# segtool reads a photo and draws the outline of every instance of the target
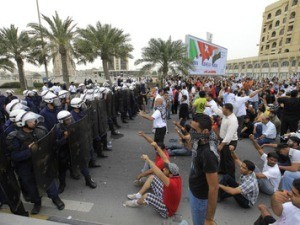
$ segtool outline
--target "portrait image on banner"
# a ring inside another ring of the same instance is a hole
[[[226,68],[227,54],[227,49],[223,47],[216,45],[190,35],[186,35],[186,42],[188,50],[188,55],[191,60],[193,60],[194,70],[190,70],[189,73],[192,75],[225,75]]]

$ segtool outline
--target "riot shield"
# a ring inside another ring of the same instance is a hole
[[[89,124],[91,125],[92,137],[94,140],[98,135],[99,137],[99,128],[97,108],[97,101],[95,100],[91,102],[90,103],[90,107],[88,109],[87,113],[89,117]]]
[[[0,188],[2,193],[1,193],[5,199],[6,203],[8,204],[10,208],[13,213],[21,213],[20,210],[22,203],[20,199],[20,195],[21,191],[13,169],[10,164],[9,160],[5,155],[4,151],[5,147],[5,135],[1,133],[0,148]]]
[[[112,94],[111,109],[112,117],[117,117],[116,101],[116,94]]]
[[[105,99],[106,105],[107,118],[108,117],[112,117],[112,93],[110,92],[109,91],[106,95],[106,101]]]
[[[89,137],[89,129],[91,132],[90,125],[88,120],[88,116],[84,116],[81,120],[77,121],[69,126],[68,128],[70,133],[69,136],[69,145],[71,160],[72,169],[75,171],[86,166],[89,159],[89,152],[91,148],[91,144],[92,144]]]
[[[32,155],[32,159],[34,170],[34,172],[40,195],[46,192],[48,188],[54,179],[58,177],[58,170],[57,161],[55,157],[56,147],[57,149],[56,140],[55,127],[53,127],[50,132],[42,138],[37,141],[33,148]]]
[[[108,129],[107,116],[106,109],[106,105],[104,100],[99,100],[97,105],[98,119],[99,126],[98,126],[100,130],[99,135],[100,133],[100,136],[104,135],[107,131]]]

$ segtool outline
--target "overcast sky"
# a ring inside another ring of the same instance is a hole
[[[109,24],[123,30],[131,36],[131,43],[134,47],[133,56],[135,58],[130,60],[130,69],[134,69],[134,61],[140,57],[142,48],[146,46],[151,38],[161,38],[166,40],[170,35],[174,41],[179,39],[184,41],[186,33],[206,40],[206,32],[213,32],[213,43],[223,46],[228,49],[228,59],[255,56],[258,54],[258,47],[256,46],[259,42],[262,22],[262,17],[265,7],[270,4],[276,2],[276,0],[208,0],[204,1],[196,0],[152,0],[150,1],[136,0],[39,0],[40,12],[48,16],[52,15],[57,11],[61,18],[65,19],[68,16],[72,17],[79,27],[84,27],[89,24],[95,25],[96,21]],[[38,22],[38,18],[36,4],[36,0],[9,0],[7,1],[1,1],[0,23],[1,27],[7,27],[11,24],[13,24],[21,29],[26,29],[27,24],[31,22]],[[95,63],[86,65],[77,65],[77,69],[82,69],[102,66],[99,58]],[[26,63],[25,68],[32,70],[41,71],[44,69],[27,65]]]

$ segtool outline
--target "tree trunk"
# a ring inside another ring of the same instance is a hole
[[[102,59],[102,62],[104,73],[106,80],[108,80],[111,86],[111,83],[112,85],[111,81],[108,68],[108,61],[104,59]]]
[[[24,67],[23,69],[24,64],[22,59],[20,58],[21,59],[16,59],[16,61],[18,69],[19,77],[20,87],[22,91],[27,89],[27,85],[24,73]]]
[[[67,54],[66,50],[62,47],[61,46],[59,51],[61,56],[62,70],[63,80],[66,84],[68,88],[69,86],[69,76],[68,72],[67,59]]]

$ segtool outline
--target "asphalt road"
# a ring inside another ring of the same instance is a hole
[[[162,219],[151,207],[133,208],[124,207],[123,204],[126,200],[126,195],[130,193],[136,193],[139,189],[133,185],[134,178],[140,171],[144,163],[139,157],[145,153],[154,159],[154,151],[145,140],[136,134],[141,129],[153,137],[153,135],[150,131],[152,126],[151,122],[137,117],[134,121],[131,121],[127,124],[122,124],[122,128],[119,131],[124,134],[124,137],[117,139],[112,139],[113,145],[113,150],[109,152],[105,152],[109,157],[105,159],[99,159],[98,162],[102,164],[101,168],[90,169],[92,177],[98,184],[97,189],[91,189],[86,186],[83,177],[79,180],[72,180],[68,175],[66,190],[60,195],[67,205],[64,211],[58,211],[46,196],[43,197],[43,205],[41,214],[64,219],[69,219],[92,222],[101,224],[124,225],[161,225],[181,224],[178,222],[174,222],[174,218]],[[251,209],[240,209],[233,199],[228,199],[218,204],[215,218],[218,225],[251,225],[258,218],[259,212],[257,208],[258,203],[264,203],[270,206],[270,197],[260,193],[258,201],[255,207]],[[177,214],[185,220],[191,225],[192,223],[189,205],[188,190],[188,177],[191,157],[172,157],[171,160],[179,166],[181,175],[183,180],[183,189],[182,200]],[[249,140],[242,140],[238,142],[237,153],[241,159],[248,159],[253,161],[262,169],[262,163],[258,154]],[[166,136],[165,143],[167,146],[169,138],[177,138],[171,120],[168,121],[169,132]],[[29,211],[33,206],[27,202],[25,206]],[[176,119],[175,115],[171,117]]]

